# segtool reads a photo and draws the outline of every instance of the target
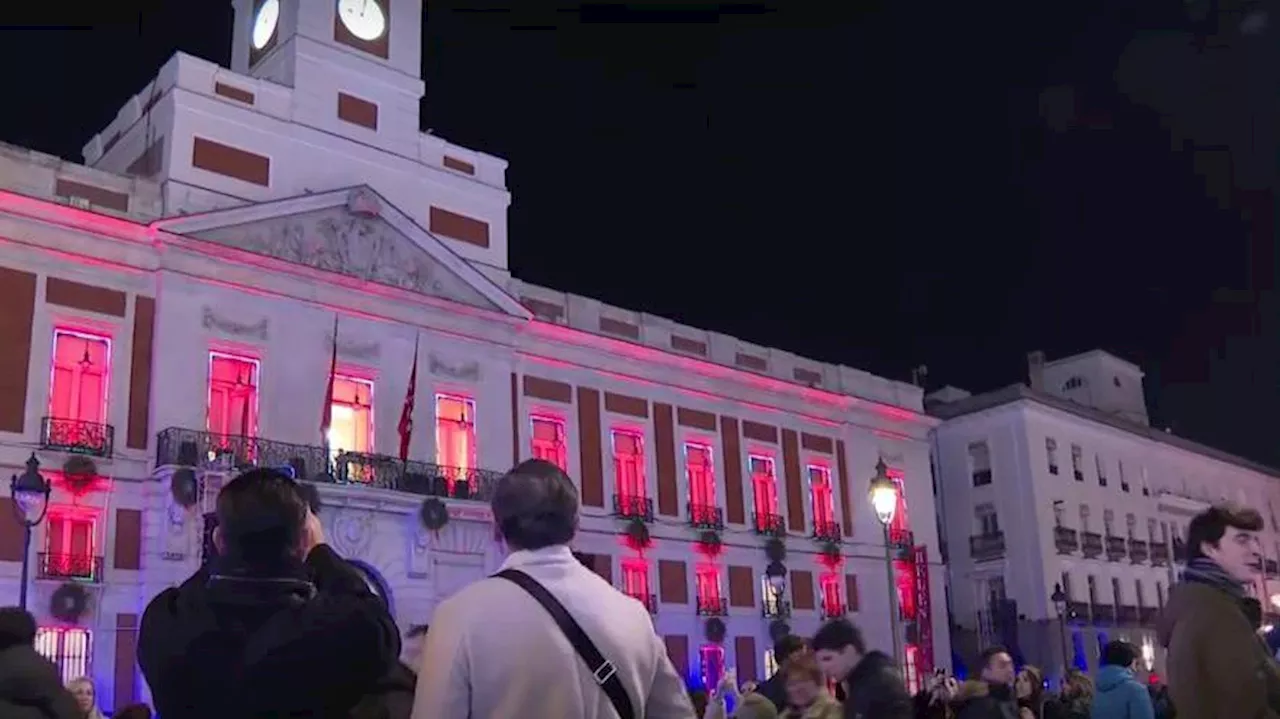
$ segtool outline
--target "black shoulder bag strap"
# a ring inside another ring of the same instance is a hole
[[[558,600],[539,583],[527,574],[518,570],[508,569],[493,575],[518,585],[534,598],[551,616],[591,671],[594,679],[610,700],[620,719],[635,719],[633,704],[617,675],[615,666],[604,657],[582,628]]]

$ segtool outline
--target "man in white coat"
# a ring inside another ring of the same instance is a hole
[[[436,607],[422,657],[412,719],[614,719],[619,715],[601,685],[547,610],[526,589],[507,579],[490,577],[465,588]],[[555,465],[541,460],[526,460],[498,481],[491,504],[496,530],[511,551],[502,568],[519,570],[539,583],[564,607],[615,670],[637,719],[694,719],[694,711],[684,685],[667,656],[663,642],[656,636],[650,615],[640,602],[623,594],[575,559],[568,545],[578,528],[578,493],[571,479]]]

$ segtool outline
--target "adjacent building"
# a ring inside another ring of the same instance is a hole
[[[1160,670],[1163,657],[1155,637],[1154,622],[1183,558],[1187,521],[1212,503],[1227,500],[1258,508],[1266,518],[1266,578],[1254,589],[1273,613],[1280,542],[1274,507],[1280,503],[1280,472],[1150,426],[1145,408],[1142,369],[1107,352],[1095,351],[1047,362],[1041,352],[1029,355],[1029,381],[977,396],[949,387],[928,395],[929,413],[945,421],[934,430],[933,458],[951,580],[949,598],[958,651],[974,653],[980,645],[996,642],[1013,646],[1025,660],[1060,672],[1064,664],[1096,670],[1099,647],[1109,639],[1125,638],[1141,647],[1146,668]]]
[[[419,131],[422,6],[418,0],[370,0],[361,14],[302,0],[238,0],[232,69],[179,53],[86,145],[84,166],[9,146],[0,148],[0,465],[17,476],[32,457],[53,488],[46,512],[31,535],[29,605],[41,622],[39,646],[68,676],[91,675],[106,709],[148,698],[134,662],[139,615],[151,596],[189,576],[203,561],[218,487],[245,466],[285,467],[318,486],[328,538],[338,551],[360,564],[403,626],[429,621],[436,602],[495,569],[503,558],[486,504],[493,480],[514,463],[534,455],[559,464],[579,483],[584,516],[576,550],[595,570],[648,607],[677,667],[697,678],[733,665],[744,680],[768,671],[772,631],[812,632],[823,618],[848,615],[863,626],[874,645],[890,649],[894,624],[910,680],[950,653],[946,615],[931,604],[944,591],[928,471],[930,418],[916,387],[520,281],[507,268],[505,161]],[[888,549],[902,612],[890,622],[884,534],[865,493],[880,458],[903,490]],[[25,532],[7,495],[0,506],[0,597],[17,597]],[[400,459],[405,404],[413,413],[405,460]]]

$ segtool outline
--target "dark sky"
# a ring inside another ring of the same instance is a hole
[[[1182,434],[1279,466],[1280,304],[1274,300],[1276,132],[1280,127],[1280,48],[1275,0],[1220,1],[1228,18],[1215,29],[1206,0],[1088,0],[850,3],[847,9],[817,16],[811,4],[710,6],[681,3],[679,12],[650,3],[576,10],[523,0],[518,11],[451,0],[430,0],[426,19],[424,124],[451,141],[509,158],[511,263],[520,278],[903,380],[919,363],[929,366],[928,383],[986,390],[1024,378],[1026,351],[1043,348],[1051,358],[1100,346],[1143,365],[1156,420]],[[78,160],[80,148],[176,49],[228,64],[231,13],[228,0],[155,1],[145,18],[97,28],[0,31],[0,61],[13,70],[0,78],[6,97],[33,97],[32,112],[0,112],[0,139]],[[1248,36],[1237,28],[1251,8],[1269,12],[1270,23]]]

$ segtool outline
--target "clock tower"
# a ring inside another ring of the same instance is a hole
[[[309,125],[398,153],[413,154],[418,141],[419,104],[426,88],[421,76],[422,0],[234,0],[235,20],[231,69],[238,73],[271,81],[293,88],[293,122]]]

